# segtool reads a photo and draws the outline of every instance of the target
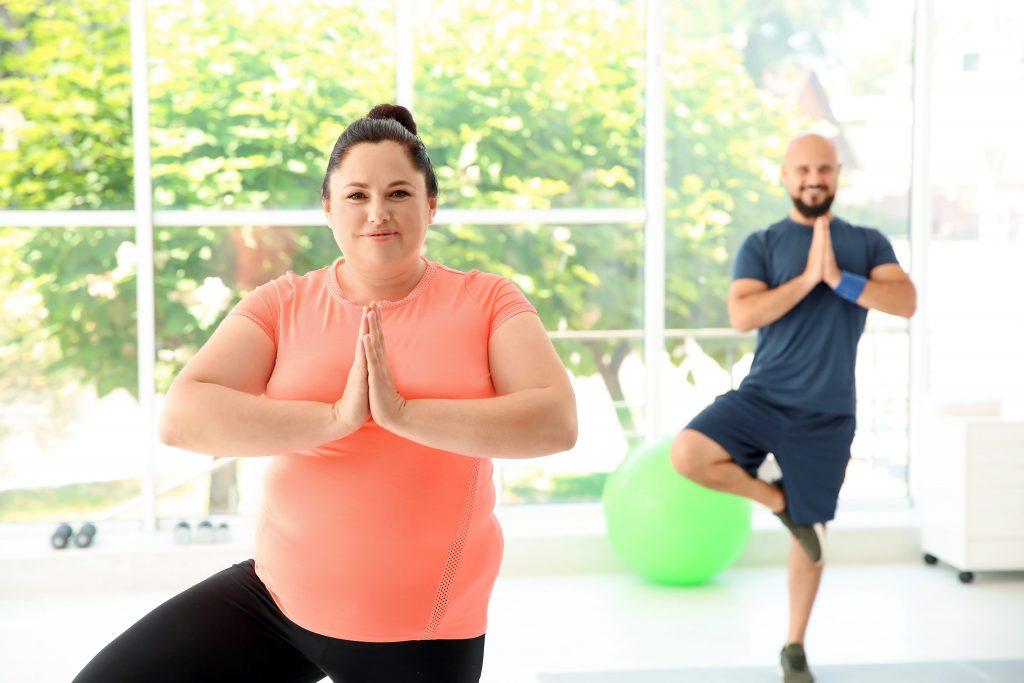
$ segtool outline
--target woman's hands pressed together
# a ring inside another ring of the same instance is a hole
[[[386,355],[379,301],[363,307],[356,341],[353,361],[342,397],[335,404],[335,418],[344,435],[357,431],[371,416],[379,426],[387,429],[398,422],[407,403],[395,387]]]
[[[362,350],[363,346],[363,339],[367,332],[367,319],[368,307],[363,307],[356,341],[353,361],[342,396],[334,405],[335,420],[344,435],[351,433],[361,428],[370,415],[368,372],[365,356]]]
[[[379,301],[370,306],[367,313],[368,333],[362,337],[365,360],[368,370],[368,381],[370,413],[376,423],[382,427],[393,431],[392,427],[399,423],[407,404],[406,399],[400,395],[395,386],[387,357],[381,320]]]

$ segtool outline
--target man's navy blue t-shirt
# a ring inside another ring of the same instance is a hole
[[[855,369],[857,345],[865,325],[867,309],[839,298],[825,283],[819,283],[811,292],[783,317],[759,330],[752,368],[740,387],[751,390],[776,404],[827,414],[855,415]],[[734,266],[733,277],[760,280],[773,289],[803,274],[813,233],[813,228],[787,218],[765,229],[749,235],[740,248]],[[889,240],[879,230],[854,226],[834,217],[830,223],[831,240],[839,269],[867,277],[880,264],[898,263]]]

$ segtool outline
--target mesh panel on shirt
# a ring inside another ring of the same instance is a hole
[[[452,540],[426,631],[427,637],[433,636],[445,614],[448,604],[450,590],[460,563],[463,549],[475,505],[477,483],[481,462],[479,458],[474,460],[464,501],[463,510],[455,536]]]

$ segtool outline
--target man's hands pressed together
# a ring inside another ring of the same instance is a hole
[[[841,271],[838,266],[831,240],[830,225],[827,217],[822,216],[816,219],[812,228],[813,234],[803,278],[811,288],[821,282],[825,282],[833,290],[839,285],[841,278]]]

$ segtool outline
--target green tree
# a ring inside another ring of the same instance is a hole
[[[319,189],[330,146],[347,122],[364,114],[373,103],[394,99],[394,73],[391,29],[393,18],[387,3],[341,3],[320,1],[298,5],[262,0],[247,2],[174,2],[160,0],[150,3],[150,85],[154,196],[157,207],[201,208],[305,208],[319,206]]]
[[[71,3],[41,3],[30,0],[9,0],[0,6],[0,207],[20,209],[130,208],[132,203],[132,165],[128,7],[127,0],[93,0]]]

